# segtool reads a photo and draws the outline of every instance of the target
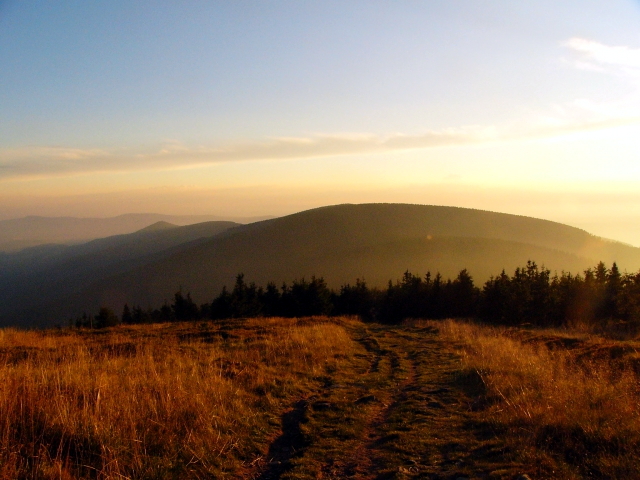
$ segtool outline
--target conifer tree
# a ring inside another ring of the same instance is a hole
[[[131,312],[127,303],[125,303],[122,314],[121,318],[121,322],[124,324],[133,324],[134,322],[133,316]]]

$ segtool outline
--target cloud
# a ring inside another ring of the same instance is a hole
[[[603,72],[618,73],[622,73],[636,77],[640,75],[640,48],[632,48],[628,46],[612,46],[584,38],[574,37],[563,44],[565,46],[580,54],[582,58],[574,62],[574,66],[581,69]]]
[[[634,119],[640,115],[640,48],[634,48],[623,45],[612,46],[593,40],[578,37],[574,37],[562,43],[562,46],[570,49],[576,54],[571,60],[563,59],[564,62],[580,70],[605,74],[627,83],[622,89],[619,82],[602,92],[607,92],[604,96],[600,94],[597,99],[587,98],[576,98],[569,102],[552,106],[553,112],[545,118],[548,124],[564,124],[572,125],[578,123],[596,125],[603,122],[624,124],[635,123]]]
[[[120,172],[140,170],[161,170],[192,167],[216,163],[261,160],[287,160],[344,155],[367,154],[468,144],[491,140],[494,136],[493,130],[476,127],[468,127],[463,129],[428,132],[421,135],[409,135],[397,134],[382,136],[367,134],[319,135],[305,137],[292,137],[274,138],[263,141],[228,144],[215,147],[189,146],[174,142],[167,144],[156,150],[148,152],[116,151],[54,147],[40,147],[0,150],[0,179],[45,177],[104,172]]]
[[[584,131],[615,127],[640,122],[638,118],[615,119],[587,122],[568,122],[552,123],[526,128],[468,127],[427,132],[420,135],[394,134],[384,136],[369,134],[328,134],[303,137],[281,137],[259,141],[213,146],[189,146],[174,141],[152,151],[84,149],[56,147],[30,147],[0,150],[0,180],[15,179],[27,179],[112,172],[152,171],[190,168],[220,163],[271,160],[293,160],[348,155],[376,154],[442,147],[472,145],[492,141],[502,141],[555,136]]]

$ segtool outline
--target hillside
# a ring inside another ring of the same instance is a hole
[[[81,290],[95,281],[121,273],[143,264],[159,260],[172,253],[174,248],[179,246],[185,248],[198,242],[216,235],[239,224],[232,222],[206,222],[182,227],[163,225],[159,228],[146,228],[132,234],[120,235],[99,239],[81,245],[67,246],[58,245],[33,247],[13,254],[0,253],[0,321],[5,324],[19,323],[25,317],[16,312],[21,309],[32,308],[37,309],[47,303]]]
[[[259,220],[266,217],[231,218],[212,215],[184,215],[180,216],[156,214],[126,214],[114,217],[104,218],[49,217],[35,216],[0,221],[0,252],[9,252],[44,244],[75,244],[109,236],[132,233],[158,222],[163,222],[180,226],[213,221],[236,221],[240,223],[247,223]]]
[[[164,221],[159,221],[157,222],[152,224],[138,231],[141,232],[147,232],[165,230],[175,228],[177,227],[177,225]]]
[[[178,288],[190,292],[197,302],[211,301],[224,285],[232,286],[236,274],[243,271],[247,280],[263,284],[272,280],[279,284],[303,277],[323,276],[333,288],[362,277],[371,285],[384,286],[391,279],[396,279],[407,269],[415,273],[440,272],[446,277],[453,277],[463,268],[467,268],[478,284],[504,269],[511,272],[530,258],[552,270],[580,272],[601,260],[609,263],[616,261],[622,269],[633,270],[640,268],[640,249],[623,244],[600,239],[579,229],[553,222],[525,217],[462,208],[395,204],[364,204],[331,206],[233,228],[220,235],[189,245],[178,246],[158,259],[147,259],[114,276],[103,276],[81,290],[63,295],[43,308],[33,308],[19,317],[45,323],[96,310],[101,305],[110,305],[118,311],[125,302],[145,306],[158,306],[171,299]]]

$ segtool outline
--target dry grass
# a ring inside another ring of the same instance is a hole
[[[321,320],[257,319],[236,322],[232,325],[217,325],[212,323],[149,325],[137,327],[120,327],[100,332],[93,331],[29,332],[0,329],[0,478],[183,478],[224,477],[239,471],[259,455],[278,428],[283,406],[312,386],[327,369],[337,369],[354,351],[352,340],[341,326]]]
[[[0,329],[0,478],[158,478],[305,478],[442,478],[475,477],[508,479],[526,471],[534,478],[637,478],[640,467],[640,396],[637,373],[640,369],[640,343],[561,332],[494,328],[458,322],[416,322],[403,326],[368,325],[353,319],[257,319],[119,327],[102,331],[63,331],[30,332]]]
[[[634,367],[638,365],[638,344],[633,342],[615,342],[591,336],[577,336],[556,332],[532,332],[494,328],[452,321],[437,324],[444,336],[460,345],[468,381],[472,382],[474,375],[481,378],[483,394],[473,407],[484,411],[496,430],[512,440],[515,448],[531,461],[539,462],[541,476],[560,478],[637,478],[640,467],[640,387]]]

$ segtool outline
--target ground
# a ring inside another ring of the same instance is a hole
[[[363,322],[355,318],[298,318],[260,318],[123,326],[99,330],[75,329],[40,331],[0,330],[0,478],[35,479],[159,479],[208,478],[270,480],[323,479],[523,479],[639,478],[640,418],[639,402],[640,341],[614,340],[570,333],[516,328],[507,329],[456,321],[416,321],[394,326]]]
[[[362,347],[361,353],[356,354],[350,368],[326,373],[321,387],[296,399],[282,416],[281,431],[274,437],[267,450],[246,476],[263,480],[272,479],[325,478],[392,479],[415,478],[451,479],[466,478],[513,478],[532,471],[533,467],[518,463],[497,432],[484,420],[476,407],[478,390],[483,388],[477,377],[461,374],[460,358],[433,327],[387,326],[368,324],[349,324],[347,329],[352,338]]]

